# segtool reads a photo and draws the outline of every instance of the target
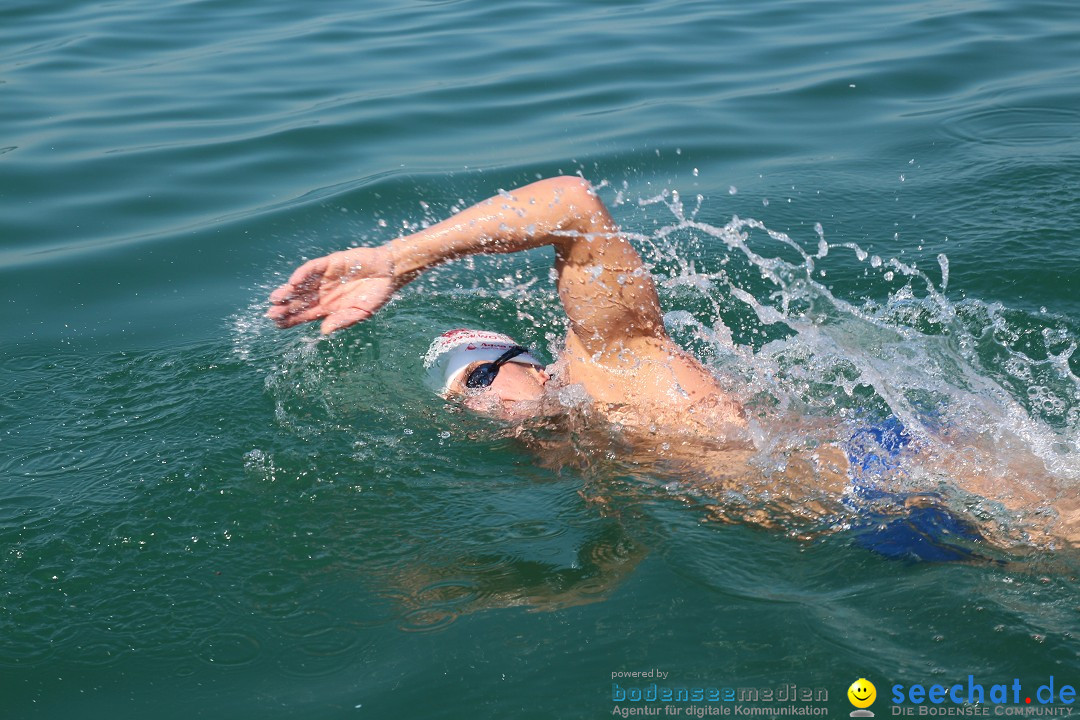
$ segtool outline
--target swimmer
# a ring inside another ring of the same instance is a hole
[[[541,181],[480,203],[432,227],[374,248],[354,248],[311,260],[295,270],[288,282],[273,292],[268,316],[283,328],[320,319],[324,335],[369,318],[398,290],[432,267],[465,256],[483,253],[513,253],[543,246],[554,246],[558,290],[569,324],[563,355],[556,363],[561,385],[577,384],[599,404],[616,407],[651,424],[661,421],[678,425],[689,422],[706,426],[714,436],[718,426],[743,427],[746,421],[740,404],[721,389],[711,372],[673,341],[665,331],[656,288],[641,259],[586,181],[577,177],[560,177]],[[492,366],[482,386],[467,386],[481,359],[449,379],[445,394],[481,399],[487,412],[516,418],[543,398],[552,375],[531,356],[523,355]]]
[[[578,177],[555,177],[497,195],[428,228],[373,248],[353,248],[304,262],[270,297],[269,317],[282,329],[321,319],[321,333],[328,334],[370,318],[403,287],[433,267],[468,255],[514,253],[544,246],[554,247],[557,290],[570,325],[560,357],[549,368],[506,335],[478,330],[453,330],[435,339],[425,359],[444,397],[458,399],[471,410],[514,421],[551,412],[553,391],[575,384],[591,398],[596,413],[619,428],[638,445],[675,447],[668,455],[683,455],[698,467],[705,466],[716,493],[740,489],[756,451],[747,431],[747,416],[742,406],[696,358],[673,341],[665,330],[656,287],[642,260],[586,180]],[[805,478],[812,487],[793,488],[790,480],[772,489],[805,505],[851,493],[852,468],[865,468],[867,460],[838,448],[821,448],[813,467],[788,476]]]

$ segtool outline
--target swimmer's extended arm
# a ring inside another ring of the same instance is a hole
[[[332,254],[303,264],[271,297],[270,315],[281,328],[323,318],[322,332],[328,333],[366,319],[388,301],[394,292],[427,269],[456,258],[474,254],[511,253],[547,245],[555,247],[558,290],[575,336],[591,352],[617,351],[636,338],[666,338],[655,287],[637,252],[629,243],[586,181],[577,177],[561,177],[544,180],[489,199],[423,231],[393,241],[378,248],[359,248]]]

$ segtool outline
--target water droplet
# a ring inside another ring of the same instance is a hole
[[[936,256],[942,273],[942,280],[941,287],[944,292],[948,284],[949,276],[949,265],[947,256],[943,253]]]

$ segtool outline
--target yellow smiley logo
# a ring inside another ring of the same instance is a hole
[[[873,704],[876,698],[876,688],[872,683],[864,678],[861,678],[852,683],[847,692],[850,703],[857,708],[866,708]]]

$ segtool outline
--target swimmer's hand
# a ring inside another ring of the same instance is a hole
[[[266,314],[282,329],[323,318],[321,331],[324,335],[368,319],[389,301],[395,292],[408,281],[395,275],[390,252],[384,247],[358,248],[337,252],[306,262],[293,272],[288,281],[272,292],[270,298],[271,307]]]

